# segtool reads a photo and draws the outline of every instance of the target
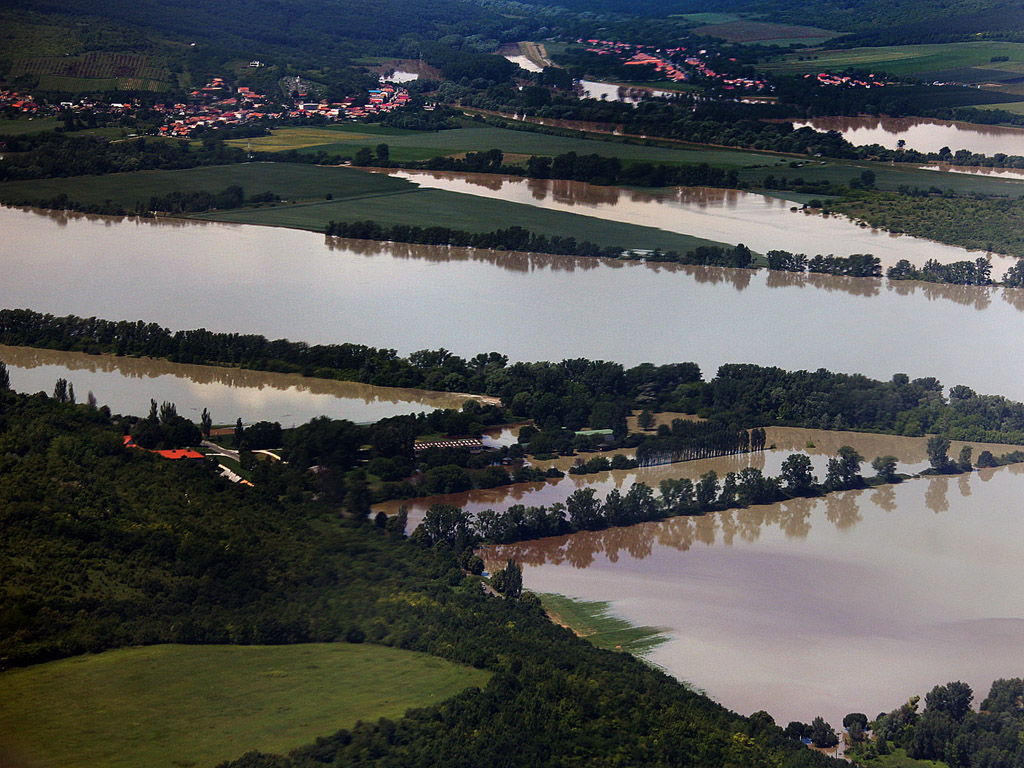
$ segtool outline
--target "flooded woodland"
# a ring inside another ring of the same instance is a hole
[[[391,174],[416,182],[422,186],[492,198],[646,226],[732,244],[741,242],[760,254],[776,248],[797,253],[845,256],[866,252],[878,257],[884,269],[903,258],[920,267],[930,258],[943,263],[972,259],[985,254],[906,235],[898,235],[861,225],[841,215],[823,215],[800,210],[795,203],[767,195],[727,189],[682,187],[653,192],[594,185],[576,181],[506,177],[489,174],[470,174],[430,171],[395,171]],[[1016,259],[997,255],[992,257],[993,277],[1001,276]]]
[[[4,305],[60,314],[152,321],[171,328],[254,333],[315,343],[352,342],[397,349],[402,355],[418,349],[444,347],[466,357],[493,349],[517,360],[606,359],[629,364],[695,361],[709,377],[725,362],[748,362],[794,369],[826,368],[887,379],[897,372],[939,378],[945,385],[966,384],[977,391],[1024,399],[1024,356],[1006,353],[1005,338],[1024,324],[1024,291],[703,267],[335,240],[308,232],[244,225],[100,218],[0,208]]]
[[[852,372],[888,380],[896,371],[1024,400],[1024,359],[1011,344],[1024,330],[1024,291],[965,287],[337,240],[302,231],[174,220],[155,222],[0,209],[2,306],[113,319],[143,319],[175,329],[201,328],[321,343],[354,342],[408,352],[442,346],[464,356],[496,350],[515,360],[607,359],[623,363],[696,361],[708,378],[726,361]],[[902,484],[496,548],[485,553],[491,568],[512,556],[523,562],[526,588],[609,602],[614,613],[634,623],[661,627],[668,638],[649,659],[743,714],[765,708],[780,722],[823,715],[836,722],[848,711],[875,713],[947,680],[963,679],[982,692],[993,678],[1019,675],[1024,599],[1006,587],[1019,581],[1024,519],[1018,514],[1024,476],[1013,466],[959,476],[913,479]],[[150,398],[177,400],[184,415],[208,406],[218,422],[247,414],[294,424],[320,412],[360,421],[449,403],[424,393],[374,392],[334,382],[166,363],[0,348],[16,389],[51,391],[56,377],[71,379],[81,400],[89,389],[116,411],[145,412]],[[774,199],[728,192],[678,191],[656,197],[558,182],[516,182],[423,176],[417,182],[690,232],[703,220],[701,236],[763,248],[836,253],[872,252],[882,258],[959,260],[968,252],[908,238],[872,232],[843,220],[807,216]],[[771,476],[794,450],[810,454],[819,480],[834,449],[849,443],[868,459],[892,453],[907,474],[925,467],[924,439],[772,428],[764,453],[578,477],[450,497],[474,510],[561,501],[579,487],[593,486],[601,497],[613,488],[754,466]],[[515,435],[507,430],[488,439],[507,444]],[[414,520],[424,504],[412,501]]]
[[[964,149],[974,153],[992,156],[999,153],[1007,155],[1024,155],[1024,129],[961,123],[921,118],[867,117],[851,117],[835,116],[792,122],[795,128],[809,126],[819,131],[837,130],[853,145],[868,145],[877,144],[888,149],[899,149],[901,140],[906,148],[928,153],[940,151],[945,146],[953,152]]]

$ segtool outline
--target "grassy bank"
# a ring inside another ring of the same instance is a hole
[[[545,610],[554,622],[567,627],[599,648],[625,651],[641,657],[667,640],[658,627],[639,627],[610,614],[610,603],[602,601],[585,601],[551,593],[539,594]]]
[[[470,686],[483,686],[491,674],[418,653],[374,645],[338,643],[283,646],[188,646],[166,645],[127,649],[58,661],[0,673],[0,764],[20,766],[112,767],[210,765],[252,749],[282,753],[361,720],[402,717],[407,708],[436,703]]]
[[[702,245],[722,245],[713,241],[654,228],[611,221],[598,218],[441,190],[423,189],[403,194],[379,195],[294,205],[221,211],[195,215],[202,219],[323,231],[329,221],[347,221],[373,220],[383,225],[441,226],[483,233],[516,225],[539,235],[573,237],[600,245],[627,248],[674,250],[685,252]]]

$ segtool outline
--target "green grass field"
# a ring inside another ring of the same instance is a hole
[[[803,51],[799,56],[815,56],[812,60],[799,61],[797,54],[789,55],[765,67],[775,73],[796,74],[843,70],[847,68],[883,70],[896,75],[910,75],[966,67],[977,67],[985,69],[1004,68],[1015,63],[1024,62],[1024,43],[987,41],[981,42],[875,47],[831,50],[825,49]],[[993,56],[1008,56],[1010,61],[994,64],[990,61]]]
[[[609,603],[600,601],[591,602],[573,599],[559,594],[544,593],[539,595],[543,606],[553,621],[569,628],[598,647],[611,650],[622,650],[641,657],[667,640],[660,629],[655,627],[637,627],[622,619],[609,614]]]
[[[336,129],[284,128],[274,132],[274,136],[251,140],[253,149],[260,147],[259,142],[276,143],[281,150],[301,147],[300,151],[314,153],[322,150],[331,154],[352,155],[362,146],[374,147],[381,142],[389,144],[391,158],[400,162],[430,159],[434,157],[498,148],[507,154],[552,156],[569,152],[616,157],[624,161],[642,161],[667,164],[698,164],[703,162],[729,168],[765,163],[765,156],[752,152],[692,146],[680,147],[652,146],[630,143],[612,137],[584,139],[513,130],[467,122],[465,127],[456,130],[410,133],[383,137],[377,135],[362,137],[366,125],[352,126],[347,134],[338,139]],[[318,144],[308,143],[313,135],[310,131],[323,131],[324,141]],[[235,145],[245,146],[243,139]],[[347,136],[360,136],[355,140]]]
[[[609,221],[599,218],[442,190],[423,189],[409,192],[302,204],[197,214],[194,218],[322,231],[329,221],[347,221],[372,220],[385,225],[443,226],[475,232],[488,232],[517,225],[537,234],[567,236],[590,241],[602,246],[687,251],[701,245],[723,245],[716,242],[654,228]]]
[[[14,768],[111,768],[209,766],[254,749],[272,753],[285,752],[363,720],[401,717],[408,708],[437,703],[468,687],[485,685],[490,673],[456,665],[427,655],[374,645],[338,643],[283,646],[157,646],[127,649],[0,672],[0,764]]]
[[[218,192],[232,185],[241,185],[247,196],[271,190],[286,200],[324,199],[330,193],[337,199],[406,191],[414,188],[410,182],[378,174],[370,174],[352,169],[281,163],[247,163],[222,166],[211,166],[171,171],[144,171],[129,173],[0,183],[0,200],[48,199],[65,192],[72,200],[88,203],[102,203],[108,199],[127,207],[135,206],[136,201],[148,201],[151,196],[162,196],[174,191],[204,191]]]

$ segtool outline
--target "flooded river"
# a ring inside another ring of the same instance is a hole
[[[809,455],[819,482],[825,477],[828,459],[835,456],[842,445],[851,445],[864,457],[863,474],[871,475],[870,461],[879,456],[890,455],[898,459],[897,472],[913,475],[927,468],[926,438],[769,426],[766,430],[768,448],[765,452],[743,454],[626,470],[607,471],[590,475],[568,475],[560,480],[552,480],[379,504],[373,508],[393,515],[401,506],[407,507],[410,530],[421,521],[427,510],[434,504],[451,504],[464,509],[474,515],[486,509],[503,511],[514,505],[546,506],[565,501],[576,489],[593,488],[600,499],[616,488],[624,495],[635,482],[643,482],[657,491],[659,484],[666,479],[689,478],[695,482],[704,473],[713,470],[722,478],[727,472],[738,472],[747,467],[755,467],[768,477],[780,476],[782,462],[793,453],[800,452]],[[591,458],[595,454],[581,454],[551,462],[535,462],[541,469],[553,465],[565,472],[575,463]],[[975,459],[982,450],[989,450],[996,456],[1014,449],[1010,446],[974,442],[970,443]],[[949,455],[956,457],[964,443],[953,442]],[[633,451],[622,451],[631,456]]]
[[[1024,356],[1008,353],[1006,341],[1024,330],[1024,291],[943,286],[670,265],[333,241],[309,232],[211,223],[133,221],[0,209],[1,305],[61,314],[152,321],[173,329],[206,328],[216,331],[249,332],[316,343],[354,342],[397,349],[401,353],[442,346],[461,355],[500,350],[514,360],[606,359],[623,363],[696,361],[709,376],[724,362],[748,362],[797,369],[827,368],[888,379],[894,372],[937,377],[948,386],[961,383],[980,391],[1024,399]]]
[[[526,179],[491,175],[422,171],[391,171],[393,175],[413,181],[421,186],[504,200],[688,234],[718,242],[743,243],[760,254],[776,248],[797,253],[847,256],[856,253],[869,253],[878,257],[885,268],[903,258],[920,267],[930,258],[945,263],[977,258],[985,254],[906,235],[897,235],[863,226],[841,215],[825,216],[794,210],[796,203],[760,194],[711,188],[670,188],[658,193],[592,185],[575,181]],[[1011,257],[994,256],[992,273],[999,276],[1017,260]]]
[[[491,570],[513,557],[524,565],[524,584],[528,589],[610,602],[613,612],[636,624],[662,627],[670,639],[648,657],[674,675],[702,689],[724,705],[745,714],[764,708],[780,723],[823,716],[837,726],[846,712],[861,711],[873,716],[941,683],[959,679],[969,683],[980,701],[993,679],[1023,674],[1024,592],[1015,589],[1024,552],[1024,521],[1017,502],[1024,491],[1024,468],[1008,467],[959,477],[912,480],[900,485],[720,513],[500,547],[485,553]]]
[[[303,377],[299,375],[173,363],[162,360],[77,353],[0,345],[0,358],[8,367],[12,388],[21,392],[52,392],[57,378],[66,378],[75,388],[76,398],[83,403],[91,391],[100,405],[108,404],[113,412],[142,415],[149,411],[150,400],[175,402],[179,413],[197,422],[204,407],[209,410],[216,423],[232,423],[240,417],[246,424],[261,420],[276,421],[289,427],[322,415],[362,423],[398,415],[444,408],[459,408],[471,396],[411,389],[377,387],[364,384]]]
[[[904,147],[922,152],[939,152],[944,146],[955,152],[963,148],[977,154],[994,155],[998,153],[1009,155],[1024,155],[1024,129],[953,122],[919,118],[863,117],[823,117],[805,121],[793,121],[794,128],[799,128],[808,125],[819,131],[837,130],[846,140],[857,146],[877,144],[889,149],[898,149],[900,140],[905,142]]]
[[[1024,331],[1024,292],[544,256],[337,241],[308,232],[211,223],[134,221],[0,209],[0,305],[55,313],[157,322],[170,328],[255,333],[316,343],[354,342],[409,351],[442,346],[464,356],[497,349],[517,361],[585,357],[625,363],[696,361],[708,377],[724,362],[749,362],[795,369],[829,368],[887,379],[897,371],[1024,400],[1024,360],[1011,342]],[[994,677],[1020,675],[1023,606],[1019,582],[1024,519],[1019,512],[1024,476],[1007,468],[953,479],[914,480],[899,486],[522,545],[491,556],[523,558],[528,588],[612,601],[614,612],[636,623],[664,626],[672,638],[652,659],[744,714],[765,707],[781,722],[824,714],[836,724],[846,711],[876,712],[948,680],[968,680],[981,696]],[[285,377],[277,388],[263,375],[223,372],[229,381],[150,368],[132,371],[136,361],[59,358],[5,351],[16,388],[50,391],[58,375],[71,379],[81,400],[89,390],[121,412],[123,397],[175,399],[184,414],[209,406],[216,420],[230,421],[248,401],[287,421],[312,397],[359,399],[313,380]],[[717,461],[719,471],[754,463],[773,475],[789,450],[809,450],[821,477],[829,440],[849,442],[868,458],[891,452],[912,470],[924,460],[920,441],[865,436],[792,434],[772,430],[773,452]],[[472,497],[471,504],[551,503],[581,484],[595,484],[600,492],[642,479],[655,486],[662,476],[692,476],[712,467],[695,462],[625,474],[598,475],[518,489],[519,499]],[[748,216],[734,216],[727,241],[750,243],[767,221],[803,222],[805,217],[754,199]],[[841,252],[824,229],[813,246],[793,250]],[[683,217],[684,205],[651,204],[665,218]],[[527,187],[526,194],[554,200],[556,187]],[[622,201],[594,210],[611,217]],[[117,377],[140,382],[130,395]],[[566,191],[576,209],[585,204]]]

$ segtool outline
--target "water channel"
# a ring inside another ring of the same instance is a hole
[[[463,174],[429,171],[396,171],[391,173],[421,186],[503,200],[652,227],[733,244],[741,242],[760,254],[776,248],[812,256],[819,253],[846,256],[856,253],[869,253],[879,257],[884,269],[903,258],[920,267],[931,258],[943,263],[974,259],[986,254],[907,235],[898,235],[864,226],[840,215],[824,216],[798,210],[793,202],[760,194],[711,188],[671,188],[659,193],[593,185],[575,181],[525,179],[484,174]],[[1000,276],[1016,261],[1014,257],[992,256],[993,276]]]
[[[937,377],[948,386],[961,383],[980,391],[1024,400],[1024,356],[1008,353],[1006,342],[1024,327],[1024,292],[1014,289],[989,289],[739,270],[377,244],[355,241],[325,242],[323,235],[283,229],[180,221],[160,223],[0,209],[2,232],[0,306],[111,319],[143,319],[175,329],[204,328],[227,332],[248,332],[315,343],[351,342],[394,348],[403,353],[442,346],[464,356],[499,350],[514,360],[606,359],[623,363],[696,361],[709,376],[724,362],[745,362],[812,370],[822,367],[887,379],[895,372]]]
[[[838,130],[847,141],[857,146],[877,144],[888,149],[898,149],[900,140],[905,142],[904,147],[922,152],[938,152],[945,146],[953,152],[962,149],[991,156],[1000,153],[1008,155],[1024,155],[1024,129],[953,122],[919,118],[867,117],[824,117],[792,122],[795,128],[809,126],[819,131]]]
[[[239,417],[247,424],[262,420],[276,421],[287,427],[304,423],[320,415],[362,423],[397,415],[461,406],[471,396],[412,389],[377,387],[364,384],[303,377],[299,375],[173,363],[163,360],[98,355],[0,345],[0,360],[7,365],[13,390],[24,392],[52,392],[56,379],[65,378],[74,386],[77,400],[84,402],[91,391],[100,405],[108,404],[113,412],[142,415],[148,412],[151,399],[176,403],[178,413],[197,422],[204,407],[209,410],[216,423],[233,423]]]

